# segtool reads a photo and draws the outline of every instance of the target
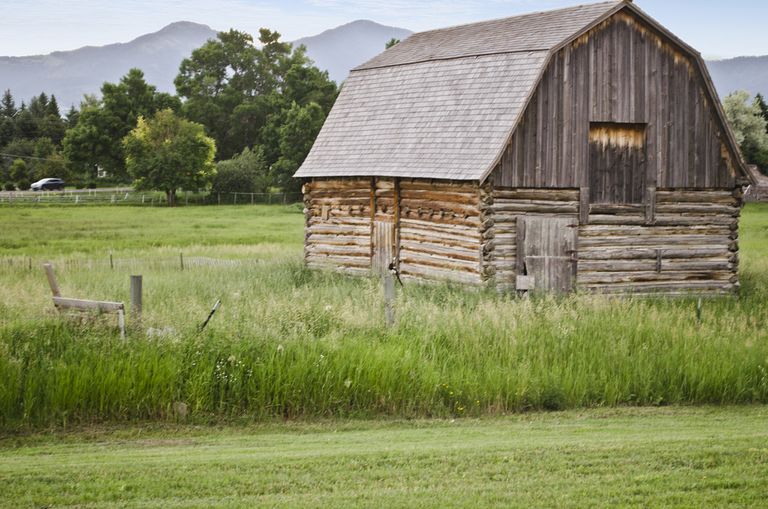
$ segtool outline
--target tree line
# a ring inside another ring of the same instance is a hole
[[[737,91],[729,95],[724,99],[723,104],[726,116],[731,126],[744,158],[747,163],[756,165],[764,174],[768,174],[768,105],[763,95],[759,93],[751,100],[749,92],[743,91]]]
[[[94,185],[100,171],[112,183],[132,183],[141,189],[165,190],[172,204],[176,190],[197,190],[211,187],[217,192],[263,192],[273,188],[294,192],[299,184],[291,178],[305,158],[337,96],[337,85],[307,57],[305,48],[280,41],[280,33],[261,28],[256,42],[250,34],[235,30],[220,33],[183,60],[174,82],[176,94],[163,93],[145,80],[142,70],[132,69],[116,83],[104,83],[99,97],[86,95],[78,109],[72,108],[62,117],[55,99],[43,93],[18,107],[9,89],[0,100],[0,182],[7,189],[26,189],[32,181],[46,177],[60,177],[78,186]]]

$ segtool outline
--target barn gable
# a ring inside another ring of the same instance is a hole
[[[686,188],[731,188],[745,177],[745,169],[705,67],[698,54],[665,31],[630,3],[553,53],[493,172],[496,184],[509,187],[574,188],[608,191],[616,196],[592,198],[620,202],[641,203],[647,187]],[[615,182],[607,181],[600,167],[605,158],[613,165],[620,158],[633,158],[632,162],[623,162],[624,174],[615,176]],[[615,152],[602,157],[607,150]]]

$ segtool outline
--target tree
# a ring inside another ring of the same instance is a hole
[[[755,95],[754,103],[759,109],[763,118],[766,122],[766,128],[768,131],[768,104],[765,100],[762,94],[759,93]]]
[[[255,193],[265,192],[269,186],[268,168],[262,147],[257,146],[252,149],[248,148],[231,159],[218,162],[216,174],[213,179],[211,193],[232,193],[236,192]]]
[[[261,28],[259,34],[260,48],[255,47],[252,35],[233,30],[219,34],[217,40],[209,41],[182,62],[175,84],[178,94],[186,99],[183,110],[186,117],[205,125],[208,133],[216,140],[219,158],[231,158],[248,146],[259,145],[263,146],[268,165],[274,163],[279,156],[279,138],[276,134],[287,112],[296,101],[301,107],[312,102],[319,104],[327,114],[337,95],[337,88],[325,72],[318,70],[307,57],[303,47],[292,48],[291,44],[280,41],[280,33]]]
[[[12,117],[16,114],[17,110],[10,89],[6,89],[3,94],[3,96],[0,100],[0,116]]]
[[[385,49],[388,49],[392,47],[401,42],[400,40],[395,38],[391,38],[385,45]]]
[[[63,142],[64,153],[70,161],[75,171],[95,177],[96,168],[101,167],[118,180],[127,180],[129,177],[126,171],[122,140],[136,125],[139,116],[151,117],[158,110],[168,108],[178,111],[181,105],[179,100],[165,93],[158,93],[155,87],[146,83],[143,72],[138,69],[131,69],[118,84],[106,83],[102,86],[102,100],[98,101],[90,97],[86,97],[77,116],[77,125],[66,132]]]
[[[140,116],[136,127],[122,140],[126,156],[126,166],[138,190],[160,190],[165,191],[169,206],[175,206],[176,189],[195,190],[206,187],[215,173],[214,159],[216,150],[214,141],[205,135],[203,126],[197,123],[181,119],[170,108],[158,112],[148,120]]]
[[[10,179],[17,185],[18,189],[23,190],[29,189],[30,185],[30,178],[29,171],[25,162],[23,159],[15,159],[11,165],[10,170]]]
[[[293,176],[308,154],[325,120],[325,113],[318,104],[313,103],[303,106],[294,103],[288,112],[284,123],[279,129],[279,137],[280,157],[273,167],[275,183],[287,190],[297,190],[300,184]]]
[[[738,91],[727,96],[723,103],[725,112],[744,157],[748,163],[758,165],[764,172],[768,167],[768,127],[759,105],[755,102],[749,103],[749,93],[745,91]]]

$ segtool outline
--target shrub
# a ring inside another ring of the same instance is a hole
[[[269,185],[268,169],[262,147],[257,146],[252,149],[247,148],[241,153],[229,160],[222,161],[217,164],[217,172],[214,178],[211,193],[256,193],[265,192]]]
[[[3,188],[7,191],[13,191],[15,190],[15,186],[13,183],[9,182],[8,182],[4,184]]]

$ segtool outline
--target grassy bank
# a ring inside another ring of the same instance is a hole
[[[742,234],[742,298],[705,301],[699,323],[694,300],[624,300],[593,296],[523,300],[450,286],[407,286],[398,296],[396,327],[386,329],[379,281],[306,271],[301,265],[301,214],[292,207],[188,208],[178,210],[93,208],[39,211],[0,209],[6,232],[0,263],[0,426],[7,428],[153,419],[174,420],[182,402],[191,421],[319,417],[436,417],[493,415],[538,409],[640,405],[767,403],[768,389],[768,207],[751,206],[745,211]],[[145,311],[142,326],[131,331],[127,342],[120,341],[109,318],[93,321],[63,320],[51,310],[50,293],[41,270],[27,270],[27,255],[36,267],[45,256],[55,262],[65,295],[128,302],[128,275],[141,272],[145,279]],[[217,297],[223,305],[203,335],[196,331]],[[52,222],[42,245],[22,225]],[[188,260],[200,258],[201,264],[179,269],[178,252],[182,247]],[[99,226],[92,238],[84,225],[89,216]],[[110,268],[106,251],[113,251],[114,268]],[[201,263],[211,260],[229,260],[230,264]]]
[[[768,414],[764,406],[732,408],[596,410],[482,420],[387,422],[329,422],[220,429],[189,427],[91,429],[68,434],[40,435],[0,440],[0,507],[80,506],[107,507],[503,507],[763,507],[768,496],[765,473],[768,468]]]

